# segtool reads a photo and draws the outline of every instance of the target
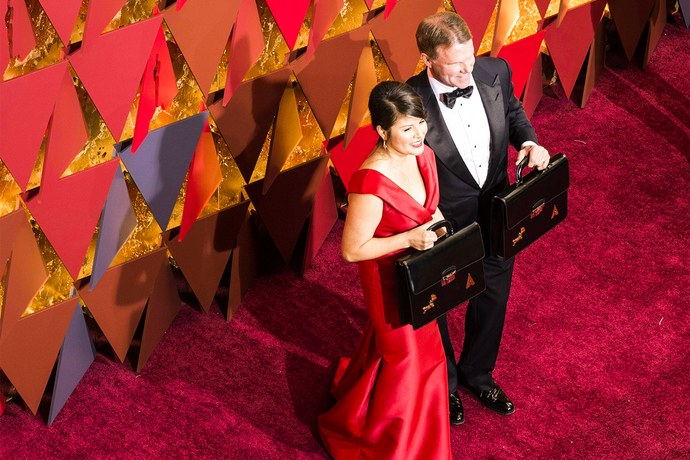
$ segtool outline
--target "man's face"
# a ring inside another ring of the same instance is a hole
[[[437,56],[433,59],[422,52],[422,58],[424,63],[430,70],[433,77],[440,82],[452,87],[463,88],[469,86],[471,80],[470,78],[475,62],[474,49],[472,40],[462,43],[458,43],[445,47],[439,47],[437,50]]]

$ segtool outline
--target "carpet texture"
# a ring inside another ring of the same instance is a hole
[[[502,346],[494,376],[516,404],[516,412],[507,418],[490,412],[464,392],[466,423],[451,430],[454,459],[570,458],[615,459],[689,458],[690,394],[690,324],[690,84],[690,30],[675,24],[669,24],[645,72],[633,65],[605,67],[585,109],[578,108],[557,88],[546,93],[532,118],[541,142],[553,153],[566,152],[571,164],[569,218],[518,257]],[[11,401],[0,418],[0,458],[164,458],[311,459],[327,458],[316,434],[316,417],[333,403],[328,390],[338,357],[350,355],[367,320],[355,266],[342,261],[338,252],[342,225],[339,221],[304,278],[285,268],[260,278],[231,322],[226,324],[216,307],[204,315],[185,305],[140,375],[100,354],[50,427]],[[448,316],[452,337],[459,349],[463,337],[463,307]]]

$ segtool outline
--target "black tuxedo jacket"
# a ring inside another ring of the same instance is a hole
[[[488,242],[491,202],[493,197],[509,185],[507,173],[508,151],[509,142],[519,150],[523,142],[529,141],[537,142],[536,134],[524,111],[520,102],[515,96],[511,79],[511,71],[506,61],[500,58],[478,57],[473,72],[476,88],[480,95],[488,120],[491,138],[489,163],[486,181],[481,189],[474,179],[455,146],[449,131],[442,117],[439,104],[430,86],[426,69],[406,82],[420,94],[427,113],[428,130],[425,141],[435,151],[440,187],[440,199],[439,206],[445,218],[451,220],[457,230],[477,220],[482,228],[485,243],[488,247]]]

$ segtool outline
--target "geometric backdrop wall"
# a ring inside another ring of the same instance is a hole
[[[566,94],[584,105],[600,67],[602,18],[614,25],[629,59],[642,46],[645,63],[657,43],[667,12],[664,0],[191,0],[0,0],[0,107],[0,405],[9,397],[36,413],[47,400],[46,421],[51,424],[98,351],[140,371],[179,309],[182,294],[204,314],[216,301],[229,321],[262,265],[276,260],[265,255],[271,251],[297,270],[306,270],[337,218],[338,194],[375,140],[366,109],[367,94],[378,81],[406,79],[421,68],[413,34],[420,19],[441,9],[458,11],[471,26],[477,53],[501,56],[512,64],[514,89],[530,115],[542,96],[542,80],[556,77]],[[556,74],[545,76],[544,61],[552,62]],[[176,279],[184,279],[190,291],[182,293]]]

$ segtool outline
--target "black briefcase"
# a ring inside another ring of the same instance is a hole
[[[567,192],[569,185],[569,170],[568,159],[562,152],[551,157],[548,167],[541,171],[535,169],[523,178],[522,171],[528,161],[527,157],[517,166],[516,183],[497,195],[493,199],[491,217],[491,253],[507,259],[515,255],[564,220],[567,215]]]
[[[482,292],[485,288],[483,265],[484,251],[480,227],[476,222],[454,233],[450,222],[444,220],[432,225],[429,230],[438,232],[443,227],[447,232],[439,238],[433,248],[425,251],[416,251],[399,258],[396,262],[397,287],[401,324],[411,324],[415,330],[443,315],[472,297]]]

